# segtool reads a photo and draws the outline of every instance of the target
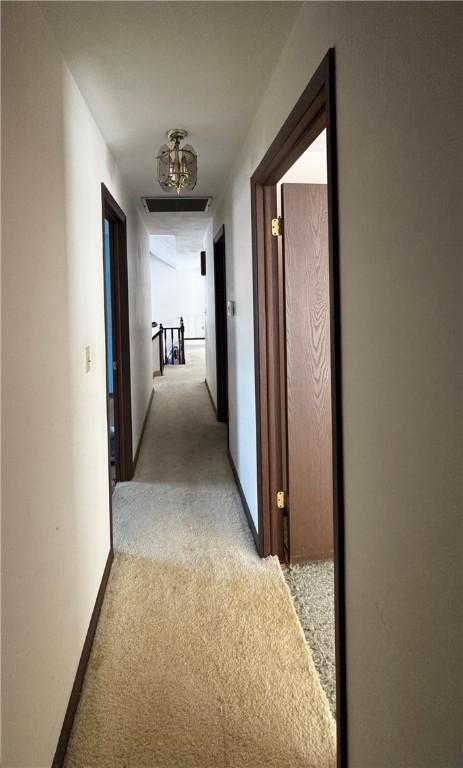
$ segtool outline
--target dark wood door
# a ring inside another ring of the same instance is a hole
[[[223,227],[214,239],[214,274],[215,308],[216,354],[217,407],[217,421],[228,423],[228,356],[227,331],[226,284],[225,239]]]
[[[333,552],[332,424],[331,409],[329,261],[327,185],[297,184],[282,184],[283,253],[285,297],[286,396],[287,438],[287,478],[289,529],[289,555],[292,562],[331,557]]]

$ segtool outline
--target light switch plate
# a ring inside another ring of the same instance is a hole
[[[227,316],[231,317],[235,315],[235,302],[228,299],[227,304]]]

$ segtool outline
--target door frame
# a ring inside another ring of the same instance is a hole
[[[111,258],[112,265],[114,312],[113,323],[115,356],[117,367],[115,373],[117,392],[117,417],[119,455],[118,460],[118,481],[132,480],[133,473],[132,420],[129,319],[127,248],[127,226],[125,214],[104,184],[101,183],[103,250],[103,276],[104,274],[104,219],[110,220],[112,245]],[[108,432],[108,465],[109,469],[110,497],[112,497],[110,471],[109,420],[109,397],[107,379],[108,341],[106,331],[107,324],[106,301],[106,281],[104,280],[105,332],[105,362]],[[111,546],[112,544],[112,521],[111,523]]]
[[[255,372],[258,502],[258,535],[256,543],[260,556],[276,555],[285,560],[283,512],[276,507],[276,491],[282,489],[284,446],[282,432],[282,377],[284,353],[281,334],[283,297],[282,272],[277,239],[271,234],[271,220],[277,216],[277,183],[323,130],[327,132],[329,259],[331,384],[333,487],[336,665],[337,729],[337,766],[343,768],[347,765],[346,669],[345,658],[345,577],[343,463],[341,390],[341,347],[337,157],[335,93],[335,50],[330,48],[251,178],[252,242],[253,264]]]
[[[226,283],[225,236],[225,230],[223,224],[213,238],[214,270],[214,295],[215,317],[216,352],[217,420],[228,424],[228,340],[227,336]]]

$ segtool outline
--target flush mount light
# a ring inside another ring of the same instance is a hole
[[[164,191],[169,191],[176,190],[179,195],[181,191],[192,191],[196,185],[197,179],[197,154],[191,145],[185,145],[180,148],[180,143],[185,139],[188,134],[186,130],[182,129],[175,129],[167,131],[168,140],[174,145],[170,149],[168,145],[162,145],[156,158],[157,162],[158,181],[161,187]]]

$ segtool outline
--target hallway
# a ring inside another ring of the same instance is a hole
[[[163,377],[154,378],[155,393],[133,482],[119,484],[115,494],[113,508],[115,550],[152,559],[159,562],[215,565],[218,558],[224,563],[238,558],[240,564],[259,562],[230,469],[226,451],[226,426],[215,421],[205,385],[204,342],[186,341],[186,366],[165,366]]]
[[[227,458],[225,426],[216,422],[204,383],[203,348],[191,341],[186,348],[187,366],[168,367],[163,378],[155,380],[156,389],[134,481],[118,485],[114,499],[115,558],[65,764],[69,768],[180,766],[251,768],[282,765],[327,767],[335,765],[334,724],[276,558],[262,561],[256,553]]]
[[[127,2],[8,1],[1,3],[2,201],[2,287],[0,768],[281,768],[334,766],[335,736],[339,768],[459,768],[463,767],[462,438],[462,296],[463,10],[462,2]],[[187,365],[153,378],[161,368],[163,331],[206,340],[205,369],[199,346],[187,349]],[[228,414],[228,439],[237,475],[228,460],[226,428],[214,416]],[[326,186],[308,207],[309,185]],[[320,545],[333,526],[333,547]],[[111,505],[111,460],[117,487]],[[260,559],[255,550],[281,559]]]

